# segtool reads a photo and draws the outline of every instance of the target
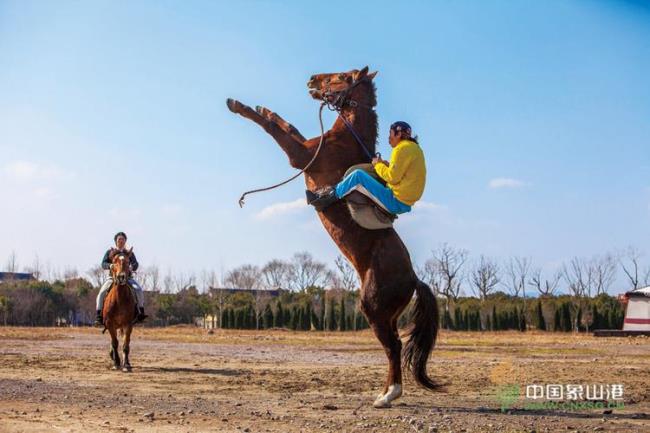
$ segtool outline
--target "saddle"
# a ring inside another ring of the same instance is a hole
[[[369,230],[374,230],[392,228],[394,220],[397,219],[397,215],[391,213],[383,207],[382,203],[364,188],[352,191],[344,197],[353,220],[362,227]],[[381,183],[385,185],[385,183],[375,172],[372,164],[366,163],[351,166],[346,172],[344,177],[348,175],[355,170],[360,169],[365,171]]]

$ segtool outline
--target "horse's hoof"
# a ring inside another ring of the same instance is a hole
[[[116,366],[112,366],[111,369],[111,370],[115,371],[119,369],[120,368]]]
[[[130,366],[128,367],[124,367],[123,366],[122,371],[126,373],[130,373],[132,370]]]
[[[391,403],[383,396],[380,397],[382,398],[378,398],[373,404],[373,408],[388,408],[392,407]]]
[[[226,102],[227,106],[230,111],[234,113],[238,113],[240,108],[241,104],[240,102],[231,98],[228,98]]]

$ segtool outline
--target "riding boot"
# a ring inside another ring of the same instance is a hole
[[[333,187],[327,187],[322,189],[315,192],[312,192],[308,190],[306,191],[307,203],[315,207],[319,211],[323,210],[332,204],[339,200]]]
[[[103,324],[102,311],[97,309],[96,314],[97,312],[96,317],[94,324],[94,326],[102,326]]]
[[[136,319],[137,323],[143,322],[148,316],[144,313],[144,308],[140,306],[138,314]]]

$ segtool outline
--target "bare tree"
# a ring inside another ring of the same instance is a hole
[[[499,282],[499,277],[498,275],[499,271],[498,266],[495,261],[482,255],[481,254],[479,261],[471,272],[470,277],[471,282],[477,294],[481,299],[485,299],[492,291]]]
[[[263,313],[267,305],[271,302],[272,298],[270,294],[267,290],[261,290],[259,289],[254,291],[254,306],[256,321],[256,329],[260,329],[260,320]]]
[[[89,269],[86,273],[90,278],[92,284],[96,287],[101,287],[107,278],[107,274],[105,270],[99,265],[95,265]]]
[[[531,259],[524,257],[514,257],[509,260],[505,267],[505,274],[506,278],[504,284],[512,295],[517,297],[521,294],[525,300],[526,295],[525,291],[526,285],[526,281],[530,272],[531,264]]]
[[[184,290],[196,285],[196,278],[193,272],[186,273],[182,271],[178,271],[174,276],[174,280],[173,281],[176,291]]]
[[[164,292],[167,293],[171,293],[173,292],[174,284],[174,280],[171,268],[168,268],[167,272],[163,280],[163,284]]]
[[[532,286],[542,295],[549,296],[553,296],[555,291],[557,288],[562,277],[562,271],[556,271],[550,279],[546,278],[542,278],[542,272],[540,267],[535,270],[531,272],[531,279],[529,283]]]
[[[639,273],[639,262],[642,255],[641,251],[634,246],[629,246],[626,250],[621,253],[619,257],[619,261],[623,269],[631,284],[633,290],[639,288],[640,284]]]
[[[277,259],[273,259],[266,264],[261,270],[262,277],[266,286],[269,288],[287,288],[290,274],[290,265],[284,261]]]
[[[35,257],[33,262],[31,266],[29,266],[25,267],[24,271],[33,275],[36,280],[40,280],[42,271],[42,265],[39,258],[38,254],[35,254]]]
[[[339,283],[339,287],[344,289],[350,291],[359,286],[359,282],[356,270],[352,266],[346,258],[339,254],[335,260],[335,266],[338,271],[338,275],[337,275]]]
[[[261,284],[261,273],[258,267],[253,265],[247,264],[248,265],[243,265],[229,271],[223,282],[233,288],[237,288],[249,290],[255,290],[259,288]]]
[[[66,267],[64,270],[63,276],[64,280],[68,280],[75,279],[79,277],[79,273],[77,269],[74,267]]]
[[[441,293],[441,288],[443,285],[443,274],[441,271],[440,266],[438,262],[435,258],[430,258],[425,262],[423,267],[415,266],[416,273],[421,280],[425,283],[428,284],[434,293],[434,295],[439,296]]]
[[[648,266],[645,271],[644,274],[643,282],[645,286],[646,286],[650,285],[650,266]]]
[[[433,251],[433,259],[437,264],[438,271],[440,274],[440,292],[447,298],[446,309],[449,310],[449,301],[452,300],[456,301],[460,295],[462,276],[461,270],[467,259],[468,253],[465,249],[456,249],[445,243],[437,249]]]
[[[147,276],[146,279],[149,285],[148,289],[157,293],[160,289],[160,283],[161,285],[160,276],[160,271],[157,265],[153,264],[145,268],[144,274]]]
[[[589,266],[590,270],[590,276],[589,280],[594,287],[596,295],[605,294],[616,277],[616,261],[613,255],[608,253],[603,256],[597,256],[593,258]]]
[[[291,277],[290,279],[292,288],[298,290],[303,290],[311,286],[324,285],[331,276],[325,264],[321,262],[316,261],[310,253],[306,252],[299,252],[294,255],[291,262]]]
[[[18,268],[18,263],[16,254],[14,250],[12,250],[7,260],[6,267],[6,271],[10,273],[14,273],[17,272]]]
[[[575,257],[568,264],[564,264],[562,270],[563,276],[568,286],[569,290],[574,297],[581,297],[586,295],[588,286],[588,274],[587,267],[582,259]]]

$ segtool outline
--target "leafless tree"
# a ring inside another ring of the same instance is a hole
[[[457,249],[445,243],[437,249],[433,251],[433,261],[435,262],[440,274],[440,292],[447,298],[446,309],[449,310],[449,301],[452,300],[456,301],[460,295],[462,276],[462,268],[467,259],[468,253],[465,249]]]
[[[260,320],[265,309],[267,305],[271,302],[272,298],[270,294],[267,290],[257,289],[254,293],[254,306],[256,322],[256,329],[260,329]]]
[[[196,285],[196,278],[193,272],[186,273],[182,271],[178,271],[174,276],[174,286],[177,292],[178,291],[184,290]]]
[[[145,269],[144,273],[146,276],[146,281],[148,285],[148,289],[157,293],[160,289],[160,283],[161,285],[160,276],[160,271],[158,265],[152,264]]]
[[[256,266],[248,264],[247,265],[243,265],[229,271],[224,279],[224,283],[232,288],[237,288],[249,290],[255,290],[261,287],[261,270]]]
[[[432,290],[437,297],[441,294],[441,288],[443,285],[443,274],[441,271],[438,261],[434,258],[431,258],[426,261],[423,267],[415,266],[416,273],[420,279],[420,280],[429,285]]]
[[[164,292],[167,293],[171,293],[173,292],[174,284],[174,279],[171,268],[168,268],[167,272],[163,280],[163,284]]]
[[[588,281],[588,274],[587,267],[582,259],[575,257],[567,264],[563,264],[562,273],[565,280],[571,293],[574,297],[581,297],[587,295]]]
[[[521,294],[525,298],[526,296],[525,291],[526,283],[531,267],[531,259],[524,257],[514,257],[509,260],[505,267],[505,278],[504,284],[512,295],[517,297]]]
[[[291,275],[290,279],[292,288],[296,290],[303,290],[311,286],[324,285],[331,276],[328,272],[326,265],[324,263],[316,261],[310,253],[306,252],[299,252],[294,255],[291,261]]]
[[[648,266],[645,271],[644,273],[643,284],[646,286],[650,285],[650,266]]]
[[[90,278],[91,283],[96,287],[101,287],[107,278],[107,272],[99,265],[95,265],[89,269],[86,273]]]
[[[14,273],[17,272],[18,268],[18,263],[16,254],[14,250],[13,249],[7,260],[6,267],[6,271],[10,273]]]
[[[35,257],[33,262],[31,266],[29,266],[25,267],[24,271],[33,275],[36,280],[40,280],[41,279],[42,269],[42,265],[39,258],[38,254],[35,254]]]
[[[589,265],[582,259],[575,257],[568,264],[564,264],[562,270],[563,277],[568,285],[569,290],[573,296],[572,302],[574,322],[573,327],[577,333],[579,327],[577,311],[583,307],[584,303],[585,297],[590,295],[593,285],[593,272]]]
[[[541,268],[537,268],[531,272],[531,279],[529,283],[532,286],[542,295],[549,296],[553,296],[555,291],[557,288],[562,277],[562,271],[557,271],[552,275],[550,279],[542,277],[542,273]]]
[[[63,276],[64,280],[68,280],[75,279],[79,277],[79,273],[77,269],[74,267],[66,267],[64,270]]]
[[[602,256],[598,256],[594,257],[589,265],[590,271],[590,276],[589,280],[595,289],[595,295],[605,294],[612,283],[615,279],[616,275],[616,261],[613,255],[609,253]]]
[[[266,264],[261,270],[262,277],[265,285],[269,288],[287,288],[289,283],[290,270],[291,266],[284,261],[277,259],[273,259]]]
[[[640,284],[639,271],[640,260],[642,256],[640,250],[632,246],[630,246],[619,255],[619,261],[623,269],[631,284],[633,290],[639,288]]]
[[[356,270],[352,266],[346,258],[339,254],[335,260],[335,265],[338,272],[338,275],[337,275],[339,283],[339,287],[344,289],[350,291],[354,289],[359,286],[359,283]]]
[[[474,268],[471,272],[470,277],[471,283],[476,293],[481,299],[485,299],[489,295],[499,282],[499,271],[498,266],[495,261],[482,255]]]

